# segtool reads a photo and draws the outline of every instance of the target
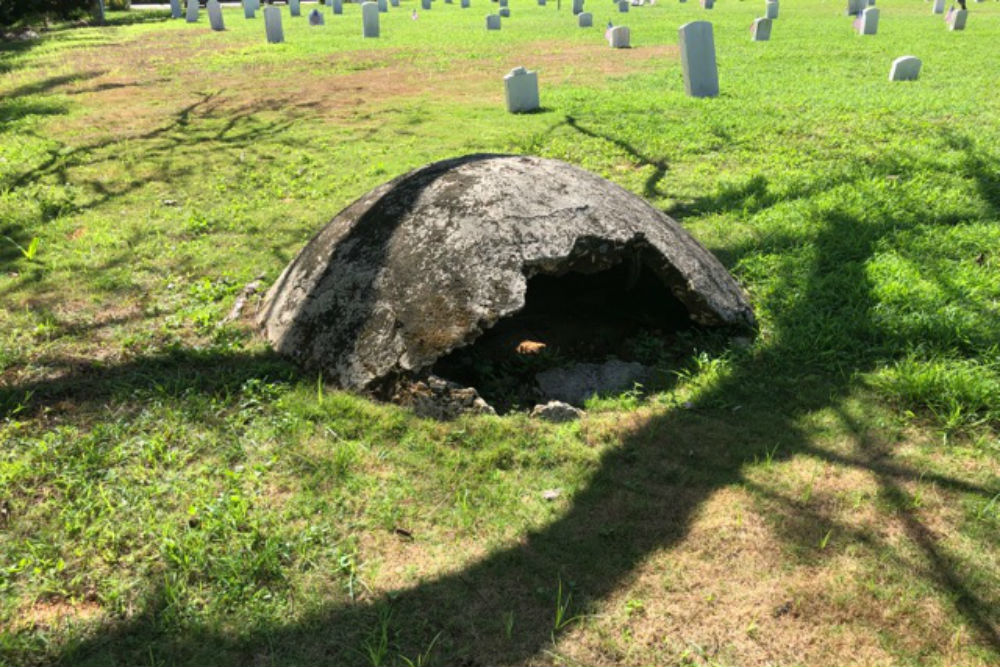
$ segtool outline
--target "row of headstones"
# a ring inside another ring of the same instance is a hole
[[[879,11],[875,6],[875,0],[848,0],[848,5],[846,13],[857,17],[854,22],[854,27],[859,34],[866,35],[873,35],[877,33]],[[967,22],[967,10],[963,9],[955,10],[953,6],[944,17],[949,30],[958,31],[964,30]],[[933,0],[932,14],[940,14],[944,13],[945,0]]]
[[[718,95],[719,90],[712,23],[705,21],[696,21],[682,25],[679,29],[679,43],[686,94],[696,97],[713,97]],[[539,107],[539,97],[537,72],[531,72],[519,66],[504,77],[505,97],[508,111],[515,113],[536,111]],[[625,32],[625,39],[628,40],[626,27]]]
[[[380,36],[380,29],[379,14],[387,12],[389,4],[399,6],[399,0],[377,0],[377,2],[368,1],[361,4],[362,22],[362,33],[364,38],[376,38]],[[268,7],[263,10],[267,39],[268,43],[279,43],[284,41],[280,9],[276,7]],[[318,10],[314,9],[309,16],[310,25],[316,26],[324,24],[323,16]],[[334,0],[333,7],[333,14],[342,14],[342,5],[341,0]]]
[[[686,94],[693,97],[716,97],[719,93],[718,73],[712,24],[706,21],[694,21],[679,27],[679,43],[683,76]],[[537,74],[519,66],[504,77],[506,103],[509,112],[529,112],[539,109],[539,99]],[[889,81],[908,81],[917,79],[922,65],[920,59],[914,56],[901,56],[891,63]]]

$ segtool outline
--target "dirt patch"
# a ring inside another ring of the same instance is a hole
[[[45,601],[37,601],[25,607],[17,616],[12,629],[16,632],[20,630],[39,630],[50,629],[70,623],[79,623],[91,621],[102,615],[102,608],[96,602],[86,601],[49,600]]]
[[[678,57],[676,45],[661,45],[632,49],[609,49],[602,43],[588,45],[535,42],[508,47],[502,54],[488,53],[477,59],[457,59],[443,70],[438,61],[430,69],[422,52],[399,49],[366,50],[326,55],[324,73],[317,76],[315,62],[305,59],[280,63],[240,63],[230,70],[210,72],[211,91],[205,90],[209,78],[204,69],[183,67],[166,76],[163,68],[177,62],[199,62],[199,55],[218,57],[219,50],[199,49],[196,34],[157,32],[128,43],[76,53],[62,65],[82,69],[99,56],[105,71],[77,79],[70,78],[56,90],[70,94],[92,112],[66,124],[91,135],[136,136],[162,125],[176,113],[192,117],[225,117],[271,111],[340,121],[383,108],[389,100],[431,97],[436,101],[449,100],[496,105],[502,104],[502,75],[525,62],[539,72],[543,86],[557,84],[604,86],[610,77],[650,70]],[[246,45],[232,45],[232,51]]]

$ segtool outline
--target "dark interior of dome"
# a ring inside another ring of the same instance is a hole
[[[601,363],[613,358],[659,367],[671,365],[690,354],[689,335],[694,329],[686,308],[663,284],[656,274],[639,259],[627,259],[605,270],[590,272],[571,271],[561,275],[539,274],[528,279],[525,306],[521,311],[499,321],[470,345],[456,350],[439,360],[430,371],[434,374],[475,389],[500,413],[529,408],[542,400],[535,386],[535,374],[543,370],[582,362]]]

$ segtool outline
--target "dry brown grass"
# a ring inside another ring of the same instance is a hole
[[[95,601],[73,601],[62,599],[28,601],[21,606],[22,610],[14,621],[11,628],[12,632],[53,630],[63,625],[89,623],[99,621],[104,615],[103,608]]]

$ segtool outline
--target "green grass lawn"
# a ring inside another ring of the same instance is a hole
[[[524,664],[996,664],[1000,657],[1000,206],[999,4],[971,2],[968,30],[951,33],[925,2],[881,0],[879,35],[857,37],[840,1],[785,1],[769,43],[750,42],[749,28],[764,2],[721,0],[712,11],[669,1],[619,14],[610,0],[587,0],[596,27],[578,29],[567,2],[515,0],[500,32],[485,31],[486,0],[466,10],[437,1],[429,12],[406,0],[382,17],[382,38],[363,40],[357,4],[315,29],[283,12],[286,43],[267,45],[262,21],[227,8],[224,34],[151,12],[111,13],[109,27],[55,26],[36,41],[0,44],[0,664],[465,665]],[[224,321],[242,287],[260,276],[268,285],[310,237],[344,206],[385,180],[432,161],[473,152],[529,153],[579,164],[646,198],[679,221],[718,256],[749,292],[761,326],[749,347],[709,339],[672,370],[677,383],[659,393],[595,398],[581,422],[556,427],[516,414],[441,423],[330,387],[272,354],[252,329],[252,312]],[[678,26],[701,18],[714,22],[722,94],[716,99],[686,98],[676,46]],[[543,112],[512,116],[503,109],[502,76],[518,64],[539,71]],[[889,63],[904,54],[924,60],[918,82],[888,83]],[[631,27],[633,49],[611,50],[602,37],[607,20]]]

